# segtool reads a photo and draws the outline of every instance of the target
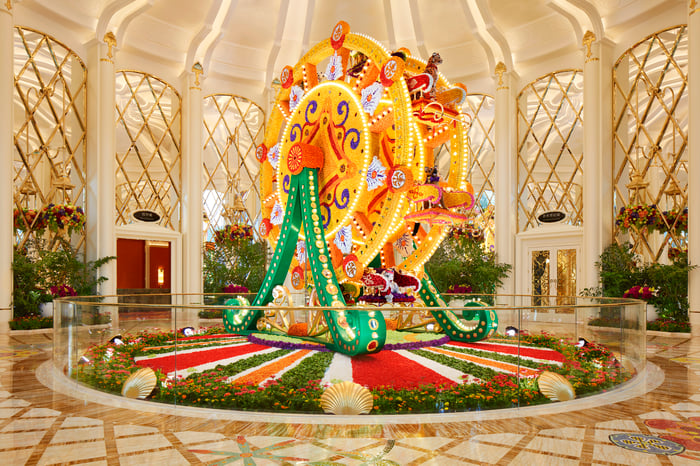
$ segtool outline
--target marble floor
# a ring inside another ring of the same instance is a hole
[[[204,411],[141,409],[138,405],[110,402],[109,396],[94,396],[87,392],[58,389],[50,381],[51,333],[0,334],[0,466],[34,464],[126,465],[234,464],[249,465],[452,465],[481,464],[564,465],[573,464],[616,465],[620,464],[657,465],[700,464],[700,341],[677,337],[647,336],[649,375],[624,396],[606,395],[607,399],[571,405],[562,412],[528,409],[505,416],[477,416],[411,417],[402,422],[363,420],[362,424],[343,424],[338,418],[325,423],[306,421],[301,417],[281,421],[264,416],[213,416]],[[610,438],[621,437],[615,445]]]

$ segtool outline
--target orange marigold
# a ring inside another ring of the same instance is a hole
[[[290,327],[287,332],[288,335],[293,336],[307,336],[308,334],[308,328],[307,323],[295,323],[290,326]]]

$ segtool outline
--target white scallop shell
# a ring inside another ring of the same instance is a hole
[[[369,390],[354,382],[345,381],[333,385],[325,390],[320,399],[321,406],[326,413],[339,414],[339,415],[348,414],[362,414],[369,413],[373,406],[373,398]]]
[[[129,398],[138,398],[143,399],[150,395],[157,383],[157,378],[155,372],[150,367],[145,367],[131,374],[124,383],[122,389],[122,395]]]
[[[538,378],[538,385],[541,393],[552,401],[567,401],[575,398],[575,392],[573,387],[569,381],[563,376],[553,372],[543,371]]]

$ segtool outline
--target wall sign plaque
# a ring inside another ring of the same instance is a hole
[[[544,212],[537,217],[540,223],[557,223],[562,221],[566,218],[566,214],[563,212],[554,210],[552,211]]]
[[[133,218],[141,222],[147,222],[152,223],[157,222],[162,218],[159,214],[153,211],[147,210],[137,210],[132,213]]]

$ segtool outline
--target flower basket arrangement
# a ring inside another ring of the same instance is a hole
[[[239,224],[226,225],[225,227],[214,232],[214,240],[215,244],[223,244],[227,242],[234,242],[241,239],[252,239],[252,227],[248,225]]]
[[[55,204],[51,203],[43,208],[40,213],[42,222],[53,232],[60,232],[65,231],[70,234],[84,226],[86,218],[83,209],[69,204]]]
[[[25,208],[15,208],[13,212],[14,228],[19,231],[40,230],[44,230],[46,227],[45,219],[40,214],[38,210]]]
[[[242,293],[248,293],[250,292],[248,288],[244,286],[235,284],[228,284],[228,285],[223,288],[222,287],[222,292],[225,293],[231,294]]]
[[[450,232],[451,237],[458,239],[465,239],[470,240],[475,242],[479,242],[483,241],[484,237],[484,233],[483,229],[479,226],[473,223],[473,220],[453,227]]]
[[[447,290],[447,293],[461,294],[465,294],[472,293],[472,287],[468,285],[450,285]]]
[[[662,214],[664,224],[664,228],[668,228],[668,231],[673,232],[677,235],[688,230],[688,211],[687,207],[683,209],[673,209],[668,211],[664,211]]]
[[[644,204],[637,204],[620,208],[620,213],[616,216],[615,223],[622,232],[626,232],[633,227],[644,231],[652,231],[661,229],[663,225],[660,215],[655,204],[650,205]]]
[[[55,298],[58,298],[70,296],[77,296],[78,294],[76,290],[72,287],[68,285],[62,284],[64,285],[51,286],[49,290],[50,294]]]
[[[653,288],[646,285],[642,286],[634,286],[623,293],[623,298],[628,298],[639,299],[647,301],[654,297],[658,296],[658,289],[654,288]]]

